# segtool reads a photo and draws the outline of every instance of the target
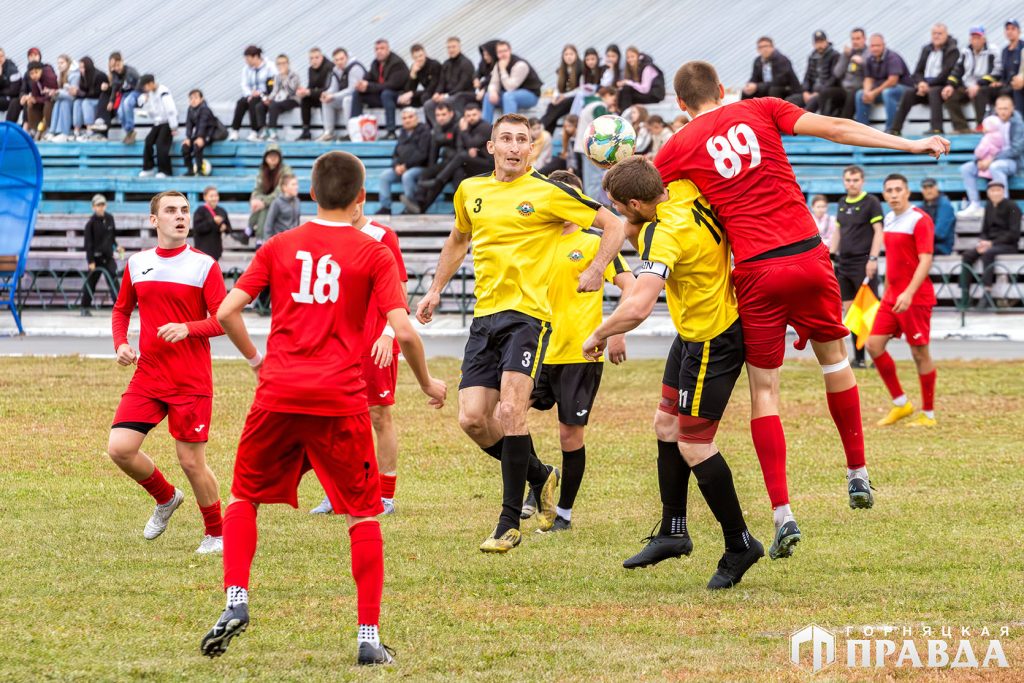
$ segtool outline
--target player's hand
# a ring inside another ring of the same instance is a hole
[[[877,261],[868,261],[865,267],[865,275],[868,280],[872,279],[876,276],[878,268]]]
[[[158,337],[169,343],[176,343],[185,339],[189,336],[188,326],[184,323],[168,323],[157,329]]]
[[[595,361],[599,360],[608,344],[608,339],[599,339],[596,335],[592,334],[584,343],[582,351],[584,358],[590,361]]]
[[[386,334],[382,334],[375,342],[371,349],[371,356],[375,365],[381,369],[389,368],[393,361],[393,338]]]
[[[893,305],[892,309],[894,313],[901,313],[906,311],[910,306],[914,297],[906,291],[905,291],[899,295]]]
[[[581,273],[579,277],[577,291],[578,293],[599,291],[602,288],[604,279],[603,273],[590,266]]]
[[[137,355],[134,349],[128,344],[126,343],[119,346],[116,352],[116,358],[119,365],[128,366],[137,363]]]
[[[910,144],[910,152],[916,154],[926,154],[936,159],[940,158],[943,154],[949,154],[950,148],[950,141],[942,136],[935,135],[929,137],[911,141]]]
[[[421,390],[431,399],[427,404],[437,409],[443,408],[447,394],[447,384],[441,380],[431,377],[427,385],[421,385]]]
[[[607,359],[612,363],[616,365],[620,364],[626,361],[626,346],[625,335],[616,335],[608,339],[607,350]]]
[[[432,320],[432,316],[434,311],[440,303],[440,293],[430,289],[422,298],[417,306],[416,317],[417,321],[423,324],[429,324]]]

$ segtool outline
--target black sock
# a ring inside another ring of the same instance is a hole
[[[572,508],[583,479],[586,461],[586,448],[583,446],[573,451],[562,451],[562,480],[559,500],[557,506],[567,510]]]
[[[490,456],[499,461],[501,460],[504,443],[504,438],[501,438],[494,444],[488,447],[481,447],[482,450]]]
[[[530,435],[504,436],[501,463],[501,469],[503,484],[503,499],[502,510],[494,537],[499,537],[511,528],[519,529],[524,489],[526,484],[531,448]]]
[[[737,552],[745,550],[748,546],[749,536],[739,503],[730,469],[721,453],[715,454],[692,468],[702,495],[722,528],[727,550]]]
[[[657,464],[659,487],[663,508],[663,515],[659,535],[686,534],[686,509],[690,469],[679,451],[677,441],[667,442],[659,440]]]
[[[547,467],[540,461],[535,451],[531,437],[527,435],[530,440],[530,458],[527,479],[531,486],[542,486],[548,477],[549,471]],[[501,462],[504,445],[504,436],[494,444],[488,447],[480,447],[484,452]]]

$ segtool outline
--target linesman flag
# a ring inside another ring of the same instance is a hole
[[[868,285],[866,278],[858,291],[844,319],[844,323],[856,338],[856,349],[863,349],[869,335],[880,304],[879,300]]]

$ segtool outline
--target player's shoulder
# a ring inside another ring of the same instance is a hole
[[[372,219],[366,225],[361,228],[361,232],[369,236],[378,242],[382,242],[395,236],[394,230],[389,226]]]
[[[482,187],[487,185],[494,172],[487,172],[465,178],[460,182],[456,190],[456,195],[478,190]]]
[[[546,191],[551,194],[548,196],[564,194],[580,202],[595,211],[601,208],[601,205],[597,202],[583,194],[574,186],[551,179],[538,171],[534,170],[529,175],[530,182],[536,186],[540,191]]]
[[[915,218],[915,224],[928,225],[933,223],[931,216],[920,207],[918,206],[912,206],[911,210],[914,214]]]

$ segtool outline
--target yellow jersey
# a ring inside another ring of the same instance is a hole
[[[644,225],[640,233],[638,243],[642,263],[636,274],[652,273],[665,279],[669,311],[675,327],[684,341],[699,342],[710,340],[723,332],[738,319],[738,309],[731,276],[731,252],[720,223],[706,200],[690,180],[677,180],[668,184],[669,199],[657,205],[657,219]]]
[[[475,275],[475,318],[503,311],[514,310],[546,322],[551,322],[551,311],[548,299],[550,273],[565,222],[591,226],[601,205],[571,187],[551,180],[530,168],[524,175],[511,182],[499,182],[492,173],[465,179],[458,187],[454,199],[457,231],[471,234]]]
[[[570,364],[590,362],[582,354],[583,345],[590,333],[600,325],[603,319],[603,287],[600,291],[581,293],[577,292],[579,275],[591,264],[599,249],[601,233],[588,227],[560,237],[553,265],[551,269],[548,297],[552,312],[552,333],[544,359],[544,364]],[[631,271],[622,255],[617,255],[605,270],[604,277],[609,282],[613,282],[616,275]]]

